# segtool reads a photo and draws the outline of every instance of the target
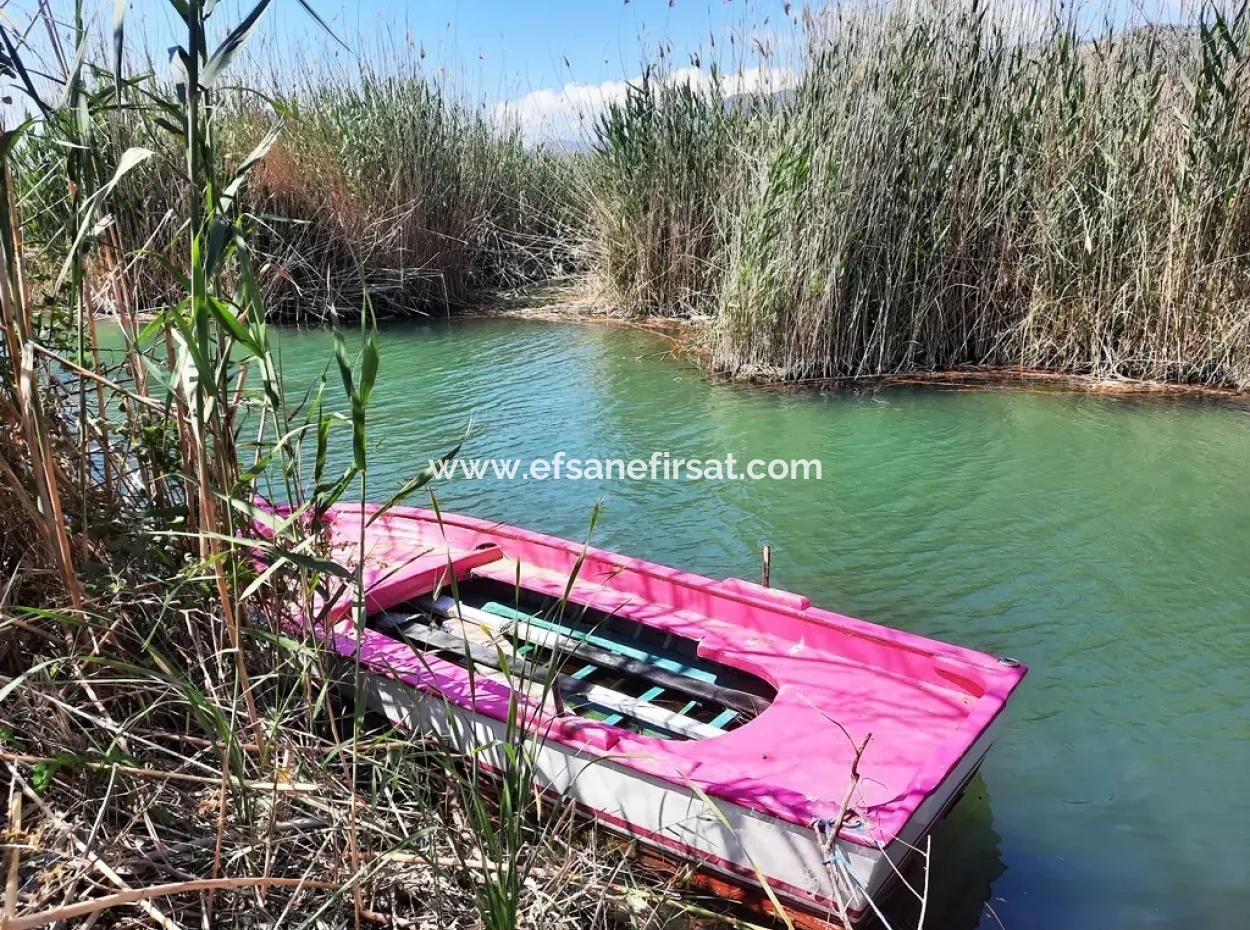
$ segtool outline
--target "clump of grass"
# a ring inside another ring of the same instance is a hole
[[[723,256],[732,208],[726,209],[737,188],[738,145],[748,116],[745,109],[731,104],[715,76],[708,87],[696,87],[687,81],[648,69],[638,84],[629,87],[623,100],[610,103],[595,126],[595,146],[588,184],[595,273],[609,300],[629,315],[698,315],[713,309],[721,286]]]
[[[29,928],[136,908],[154,925],[360,925],[365,921],[461,923],[603,926],[638,898],[615,857],[576,854],[568,808],[531,803],[523,735],[505,749],[508,795],[489,843],[476,830],[490,817],[475,759],[467,760],[471,777],[456,776],[450,748],[377,728],[358,704],[343,706],[341,690],[360,695],[359,662],[342,673],[315,633],[332,590],[355,579],[354,607],[363,617],[362,567],[335,563],[319,529],[326,510],[351,493],[367,497],[369,402],[382,354],[365,290],[358,356],[351,358],[344,335],[335,356],[351,412],[345,422],[323,410],[321,395],[289,405],[268,339],[263,281],[245,191],[278,137],[269,131],[243,156],[219,147],[217,81],[265,4],[226,30],[211,29],[209,6],[181,3],[183,86],[166,94],[149,85],[143,109],[124,117],[130,79],[89,63],[81,5],[52,95],[41,94],[31,54],[4,29],[5,66],[20,76],[42,125],[46,171],[17,196],[10,172],[22,131],[0,132],[0,491],[6,582],[0,589],[0,762],[8,780],[3,899],[4,925]],[[180,153],[170,246],[159,259],[121,242],[111,209],[125,205],[125,183]],[[156,261],[176,291],[147,322],[124,316],[122,350],[105,355],[94,328],[102,275],[129,286],[135,257]],[[117,151],[106,130],[117,118],[143,118],[160,144]],[[46,254],[31,254],[19,205],[48,204]],[[327,448],[340,423],[355,455],[343,473],[328,472]],[[43,303],[35,301],[29,264],[49,269]],[[288,510],[260,506],[257,495],[287,502]],[[60,28],[44,8],[40,29]],[[418,474],[405,488],[413,493],[428,479]],[[292,610],[313,623],[293,628]]]
[[[986,364],[1243,386],[1250,384],[1250,301],[1246,274],[1250,215],[1244,194],[1250,91],[1245,65],[1250,26],[1245,4],[1227,15],[1209,5],[1181,26],[1104,30],[1059,7],[1039,20],[1034,7],[935,1],[869,10],[839,7],[809,23],[807,64],[801,86],[754,159],[741,209],[735,211],[715,338],[714,365],[732,373],[791,379],[858,376]]]
[[[275,89],[292,116],[283,138],[259,167],[254,207],[272,217],[261,232],[260,243],[282,285],[270,291],[271,311],[285,318],[307,317],[332,304],[342,310],[359,307],[362,281],[377,312],[387,316],[463,306],[469,295],[488,287],[510,287],[569,274],[576,264],[575,218],[568,200],[567,165],[544,150],[526,148],[518,131],[502,129],[416,68],[401,64],[384,74],[362,62],[352,81],[330,81],[312,73]]]

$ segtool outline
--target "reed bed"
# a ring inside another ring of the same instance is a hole
[[[519,130],[495,126],[482,111],[424,72],[416,56],[395,58],[393,50],[386,57],[400,63],[381,73],[364,57],[354,57],[347,73],[323,74],[310,65],[267,72],[253,62],[250,90],[222,89],[206,115],[219,170],[264,147],[239,197],[250,222],[250,239],[270,321],[320,323],[357,318],[366,288],[375,313],[384,317],[445,315],[490,291],[565,280],[584,267],[576,160],[524,145]],[[123,295],[138,312],[148,313],[176,299],[183,259],[176,247],[183,154],[160,124],[158,100],[178,94],[178,79],[167,66],[150,64],[121,88],[119,106],[93,109],[95,137],[114,163],[130,147],[140,145],[154,153],[145,171],[123,179],[112,193],[110,218],[116,241],[127,243],[126,295],[113,294],[114,255],[99,254],[99,300],[108,311],[120,311]],[[64,254],[76,231],[71,200],[47,179],[59,172],[63,154],[55,133],[41,124],[21,142],[13,162],[29,240],[44,254]],[[106,70],[88,65],[83,77],[97,97],[108,84]]]
[[[626,311],[714,316],[709,349],[714,368],[739,376],[785,380],[855,377],[987,365],[1245,387],[1250,381],[1250,245],[1246,196],[1250,18],[1244,2],[1195,6],[1167,25],[1116,22],[1112,7],[930,1],[835,6],[805,15],[802,79],[793,92],[756,102],[757,119],[738,119],[712,94],[694,106],[660,82],[644,82],[600,123],[598,195],[605,214],[623,221],[594,224],[599,277]]]
[[[531,145],[425,69],[419,47],[381,47],[332,74],[304,65],[253,68],[284,124],[242,192],[269,318],[310,322],[357,316],[364,287],[380,315],[445,314],[496,291],[539,282],[571,282],[626,316],[683,316],[703,320],[711,367],[737,376],[785,380],[868,377],[974,366],[1010,366],[1078,374],[1244,387],[1250,383],[1250,304],[1247,293],[1247,4],[1196,4],[1160,23],[1125,18],[1121,5],[901,1],[795,10],[786,24],[801,60],[784,65],[763,49],[737,50],[730,65],[677,68],[667,50],[596,119],[578,152]],[[127,267],[124,288],[102,277],[94,299],[103,307],[159,308],[177,296],[179,253],[172,250],[181,159],[153,118],[151,100],[170,94],[169,79],[137,75],[120,92],[126,105],[93,110],[114,162],[134,139],[155,153],[146,171],[121,181],[113,193],[113,240],[91,257],[99,268]],[[50,253],[64,250],[74,228],[70,199],[42,184],[62,153],[42,129],[17,146],[13,161],[28,237]],[[216,157],[237,160],[252,150],[272,126],[255,96],[221,91],[210,112]],[[791,72],[799,80],[743,90],[736,78],[751,71]],[[138,255],[145,245],[165,261]]]
[[[353,584],[353,617],[363,623],[362,565],[335,563],[320,529],[327,507],[368,499],[370,396],[383,361],[367,284],[357,284],[359,331],[343,333],[327,366],[336,379],[303,397],[288,398],[269,341],[264,262],[254,245],[263,218],[248,211],[248,190],[279,136],[265,127],[251,151],[235,152],[240,137],[221,131],[221,80],[266,3],[239,22],[220,25],[205,2],[181,5],[183,86],[164,88],[92,55],[80,4],[67,30],[44,7],[33,25],[56,37],[67,52],[42,61],[14,32],[0,27],[5,64],[28,94],[33,120],[0,129],[0,558],[0,771],[5,785],[0,925],[15,930],[57,925],[253,926],[548,927],[662,926],[693,906],[662,886],[637,884],[622,853],[573,821],[570,807],[542,802],[530,786],[531,743],[518,726],[509,729],[494,782],[477,760],[391,730],[365,714],[359,665],[331,654],[315,632],[336,593]],[[116,210],[139,209],[160,189],[168,239],[132,242]],[[109,352],[98,335],[105,300],[115,300],[124,347]],[[165,298],[143,319],[123,295],[146,287]],[[354,460],[340,473],[328,470],[327,448],[350,442]],[[141,120],[145,132],[120,152],[114,130],[124,120]],[[412,475],[395,502],[423,490],[429,471]],[[265,97],[253,94],[248,111],[260,120]],[[258,498],[287,502],[287,511],[261,505]],[[14,171],[43,167],[15,185]],[[293,607],[313,626],[291,625]]]
[[[274,91],[291,115],[282,137],[260,166],[253,190],[253,208],[271,218],[257,240],[286,284],[269,298],[282,318],[302,318],[313,308],[359,308],[362,281],[377,313],[388,316],[451,311],[487,289],[508,288],[565,277],[577,269],[579,243],[568,160],[542,149],[527,149],[518,130],[497,128],[485,115],[412,66],[402,65],[380,74],[362,58],[356,74],[345,83],[307,72],[296,79],[274,78]]]

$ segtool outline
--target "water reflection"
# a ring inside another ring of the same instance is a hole
[[[945,930],[976,930],[999,926],[991,894],[994,883],[1008,870],[1001,856],[1000,837],[994,830],[988,789],[979,773],[969,785],[963,797],[932,833],[928,896],[923,926]],[[901,887],[891,898],[884,910],[894,930],[917,927],[920,916],[919,899]],[[924,868],[918,855],[904,872],[908,882],[919,891],[924,887]]]

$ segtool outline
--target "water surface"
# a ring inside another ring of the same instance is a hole
[[[371,497],[382,499],[477,424],[462,454],[475,456],[648,458],[655,450],[683,457],[820,458],[824,478],[805,482],[696,482],[444,481],[436,489],[443,507],[583,539],[596,501],[603,503],[595,544],[714,577],[757,577],[761,545],[773,546],[773,582],[828,608],[1027,662],[1032,668],[981,776],[935,837],[934,899],[928,926],[944,930],[1005,926],[1009,930],[1088,928],[1243,928],[1250,906],[1250,406],[1204,401],[1037,392],[893,389],[864,393],[787,393],[709,382],[649,333],[606,327],[503,321],[384,329],[381,373],[370,411]],[[337,390],[330,337],[323,332],[285,331],[280,339],[287,382],[300,391],[325,370]],[[342,463],[350,453],[346,440],[334,450]]]

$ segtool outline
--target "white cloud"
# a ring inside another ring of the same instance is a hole
[[[610,104],[624,99],[631,84],[639,84],[643,78],[639,76],[629,81],[609,81],[599,84],[566,84],[561,89],[544,88],[515,99],[496,103],[491,112],[497,125],[518,126],[529,142],[557,141],[578,141],[586,137],[593,128],[595,119]],[[754,67],[719,76],[720,84],[725,96],[753,93],[772,93],[793,87],[798,82],[798,72],[788,68]],[[696,67],[686,67],[665,75],[665,82],[674,85],[685,84],[704,92],[711,90],[715,80],[709,72]]]
[[[593,126],[594,118],[611,103],[624,99],[628,85],[626,81],[609,81],[598,85],[569,83],[559,90],[547,88],[531,92],[517,99],[496,103],[491,116],[498,125],[518,126],[526,139],[533,142],[578,139]]]

